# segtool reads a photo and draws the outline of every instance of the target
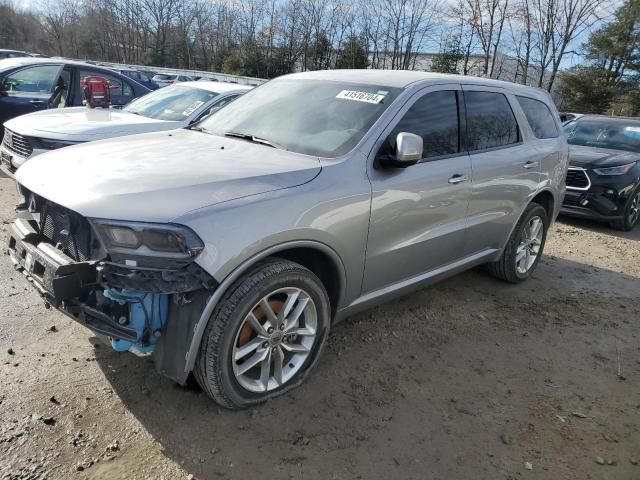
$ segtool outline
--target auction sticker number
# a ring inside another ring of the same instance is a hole
[[[367,103],[378,104],[386,97],[384,95],[366,92],[354,91],[346,90],[342,90],[336,97],[336,98],[363,102]]]

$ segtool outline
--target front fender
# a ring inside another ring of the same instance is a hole
[[[185,355],[185,362],[184,379],[193,370],[198,353],[200,344],[207,325],[215,308],[230,286],[244,274],[249,271],[251,267],[261,260],[270,256],[277,255],[278,252],[287,250],[293,248],[309,248],[316,249],[329,256],[334,262],[339,273],[340,291],[339,298],[344,298],[344,291],[346,284],[346,274],[344,264],[336,252],[326,245],[315,241],[299,240],[278,244],[266,249],[246,260],[242,264],[238,266],[223,280],[215,291],[210,296],[194,328],[192,337],[187,351]]]

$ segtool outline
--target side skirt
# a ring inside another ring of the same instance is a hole
[[[432,284],[484,263],[496,260],[501,252],[499,249],[487,249],[474,254],[441,267],[419,275],[406,279],[383,288],[366,293],[355,300],[351,304],[337,312],[334,322],[340,321],[361,311],[369,309],[384,302],[403,296],[416,290]]]

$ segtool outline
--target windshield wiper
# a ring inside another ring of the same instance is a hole
[[[213,133],[209,130],[203,127],[195,125],[186,127],[188,129],[193,130],[191,131],[201,132],[207,134],[211,134]]]
[[[268,146],[279,149],[286,150],[283,146],[265,139],[248,134],[228,131],[224,133],[225,136],[229,136],[239,138]]]

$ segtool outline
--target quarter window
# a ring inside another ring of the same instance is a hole
[[[519,139],[518,125],[505,95],[493,92],[470,91],[464,93],[467,116],[467,125],[468,147],[469,151],[485,150],[517,143]]]
[[[546,104],[540,101],[526,97],[518,96],[517,99],[524,112],[528,122],[537,138],[540,139],[555,138],[559,136],[557,125],[553,115]]]
[[[382,154],[390,155],[395,150],[397,134],[401,132],[413,133],[422,137],[423,141],[423,158],[435,157],[454,154],[459,152],[459,128],[457,98],[456,91],[439,91],[426,94],[414,103],[396,126],[383,147]]]

